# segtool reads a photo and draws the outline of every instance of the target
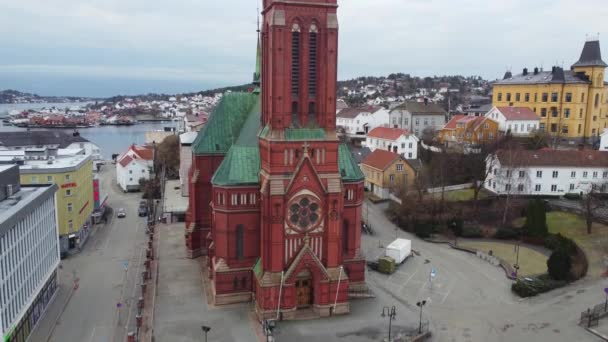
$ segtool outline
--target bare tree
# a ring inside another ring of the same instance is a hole
[[[591,183],[589,190],[589,192],[581,197],[581,205],[583,217],[584,217],[587,229],[587,234],[591,234],[593,221],[597,219],[599,209],[607,207],[606,201],[601,198],[601,194],[602,190],[605,190],[608,185],[604,184]]]

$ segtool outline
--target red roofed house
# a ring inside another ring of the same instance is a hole
[[[376,196],[383,199],[388,199],[391,192],[394,192],[404,187],[411,185],[416,176],[417,172],[413,162],[411,165],[404,157],[396,153],[380,149],[376,149],[369,155],[365,158],[361,164],[361,168],[365,176],[365,187]]]
[[[373,151],[377,149],[380,149],[393,152],[399,154],[407,159],[417,159],[417,147],[419,140],[415,135],[411,134],[408,130],[397,128],[377,127],[369,132],[366,139],[366,146]]]
[[[149,179],[153,173],[154,157],[154,149],[150,147],[131,145],[127,151],[116,159],[116,164],[117,182],[124,192],[135,191],[140,191],[140,179]]]
[[[437,134],[437,139],[441,142],[447,145],[477,145],[486,143],[490,143],[496,140],[498,136],[498,122],[486,117],[479,117],[463,115],[455,115]]]
[[[540,128],[540,117],[533,111],[526,107],[494,107],[484,116],[493,119],[499,123],[499,131],[506,134],[508,132],[515,136],[528,136]]]

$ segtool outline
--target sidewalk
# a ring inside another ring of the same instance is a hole
[[[199,342],[203,340],[201,326],[208,326],[212,328],[208,335],[208,341],[238,342],[257,341],[255,334],[254,325],[249,317],[250,305],[246,304],[227,307],[211,308],[207,305],[199,259],[187,259],[184,238],[184,223],[166,224],[157,225],[157,232],[159,241],[158,254],[159,269],[154,316],[154,342]]]

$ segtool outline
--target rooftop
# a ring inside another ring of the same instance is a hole
[[[6,234],[12,227],[23,219],[27,214],[33,210],[44,200],[53,195],[56,190],[57,186],[53,184],[51,185],[43,185],[32,187],[20,187],[20,191],[16,192],[10,197],[4,200],[0,201],[0,237]]]
[[[365,106],[367,107],[351,108],[345,108],[340,111],[337,115],[338,118],[349,118],[351,119],[357,117],[359,114],[364,113],[374,113],[379,110],[383,108],[384,107],[374,106]]]
[[[61,131],[55,130],[42,131],[32,130],[33,131],[0,132],[0,146],[10,147],[27,146],[41,146],[56,145],[60,148],[64,148],[75,142],[90,142],[79,135],[68,134]]]
[[[91,159],[91,155],[86,153],[84,149],[58,149],[56,155],[52,155],[46,150],[34,155],[29,155],[27,150],[8,151],[0,150],[0,163],[4,164],[9,163],[13,164],[17,163],[22,173],[34,173],[39,170],[40,172],[48,170],[52,172],[57,172],[63,169],[78,169],[87,161]]]
[[[608,65],[602,60],[599,40],[593,40],[585,42],[581,55],[578,61],[571,66],[574,67],[584,67],[593,66],[608,67]]]
[[[415,102],[411,101],[409,102],[405,102],[397,106],[392,110],[405,110],[415,115],[447,115],[446,111],[442,107],[435,103],[427,102]]]
[[[526,71],[516,75],[511,75],[509,72],[504,79],[495,82],[495,85],[526,84],[587,84],[590,82],[584,74],[580,74],[570,70],[565,71],[559,67],[555,67],[550,71],[539,71],[535,73],[535,71]]]
[[[513,166],[517,167],[546,166],[579,167],[597,167],[608,168],[608,153],[600,151],[590,150],[558,150],[545,149],[541,150],[521,150],[511,151],[501,150],[497,151],[497,155],[498,159],[502,165]]]
[[[518,120],[522,121],[531,120],[538,120],[540,119],[536,113],[535,113],[527,107],[497,107],[497,110],[503,114],[507,120]]]
[[[368,137],[384,139],[389,140],[396,140],[403,135],[409,136],[411,134],[408,130],[396,128],[381,127],[377,127],[369,131],[367,135]]]
[[[364,165],[369,166],[378,170],[384,170],[390,166],[395,160],[403,158],[399,154],[380,149],[376,149],[361,163]]]

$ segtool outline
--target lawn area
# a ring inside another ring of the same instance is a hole
[[[521,246],[520,245],[519,258],[519,264],[520,268],[518,276],[526,276],[546,273],[547,269],[546,263],[547,259],[547,256],[535,250]],[[467,241],[465,242],[459,242],[459,245],[476,249],[487,253],[491,249],[494,255],[504,260],[514,266],[516,259],[516,252],[513,244],[502,243],[498,242],[474,241]]]
[[[463,189],[459,190],[447,191],[445,193],[445,197],[446,201],[454,202],[459,201],[466,201],[473,200],[474,194],[474,189]],[[487,195],[484,191],[480,191],[478,198],[481,199],[487,197]],[[441,198],[441,192],[430,194],[437,198]]]
[[[608,227],[595,222],[592,227],[592,234],[587,234],[585,220],[576,214],[555,211],[547,213],[547,223],[550,233],[559,233],[574,240],[585,253],[589,262],[589,266],[588,275],[592,277],[599,277],[606,269],[603,258],[608,255]],[[514,225],[519,226],[523,226],[525,219],[521,218],[514,221]]]

